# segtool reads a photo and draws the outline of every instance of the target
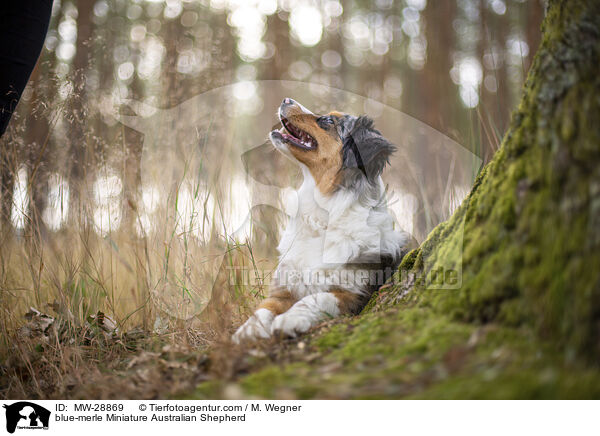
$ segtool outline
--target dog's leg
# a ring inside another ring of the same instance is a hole
[[[321,321],[344,314],[355,313],[360,307],[363,300],[362,295],[340,290],[332,290],[334,291],[313,294],[303,298],[296,303],[286,312],[278,316],[272,321],[271,332],[274,336],[286,336],[295,337],[299,334],[304,333]]]
[[[233,336],[233,341],[239,343],[246,340],[250,340],[262,338],[267,338],[271,336],[271,324],[276,316],[288,310],[294,304],[296,300],[289,291],[273,291],[258,307],[254,314],[237,330]]]

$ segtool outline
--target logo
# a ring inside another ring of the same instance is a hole
[[[16,429],[48,429],[51,412],[43,407],[31,402],[22,401],[7,405],[2,405],[6,410],[6,428],[9,433],[14,433]]]

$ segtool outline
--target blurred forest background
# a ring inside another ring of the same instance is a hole
[[[157,201],[141,184],[140,165],[144,135],[116,121],[114,108],[129,98],[155,107],[171,108],[209,90],[239,82],[241,94],[252,93],[254,88],[242,84],[267,79],[298,81],[328,85],[382,102],[423,122],[465,146],[487,162],[497,150],[539,41],[545,2],[538,0],[403,0],[399,1],[277,0],[54,0],[52,19],[43,52],[7,132],[1,140],[0,281],[4,351],[11,348],[9,333],[29,305],[44,308],[46,303],[69,319],[85,320],[100,309],[116,317],[120,327],[128,320],[146,327],[157,326],[152,308],[147,304],[153,291],[162,288],[153,270],[173,271],[168,262],[178,262],[177,289],[187,292],[203,279],[189,265],[198,265],[207,252],[201,250],[191,256],[194,243],[179,226],[151,243],[157,258],[153,258],[140,230],[148,224],[137,218],[136,192],[148,209]],[[257,112],[273,105],[254,96]],[[234,189],[243,190],[244,181],[236,180]],[[82,221],[84,207],[92,208]],[[174,234],[181,240],[173,247]],[[253,266],[259,261],[250,255]]]
[[[121,166],[114,175],[126,189],[136,182],[135,170],[143,139],[140,133],[124,127],[109,115],[116,101],[130,98],[165,108],[176,106],[191,97],[223,85],[254,80],[281,79],[320,83],[368,97],[411,115],[467,147],[487,162],[498,146],[538,43],[544,8],[542,0],[464,0],[436,2],[421,0],[336,1],[237,0],[129,0],[55,0],[51,23],[44,50],[7,135],[2,140],[2,222],[21,231],[29,224],[59,229],[67,219],[65,191],[75,205],[85,168],[95,169],[105,154],[118,147],[126,153]],[[26,205],[37,213],[21,214]],[[131,215],[125,200],[123,216]],[[26,181],[35,174],[35,185]],[[57,172],[57,160],[64,168]]]

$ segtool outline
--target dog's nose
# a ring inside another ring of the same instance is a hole
[[[284,98],[282,105],[291,105],[295,104],[295,101],[293,99],[289,98]]]

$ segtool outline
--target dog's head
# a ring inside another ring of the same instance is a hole
[[[275,147],[289,157],[305,166],[310,172],[322,194],[330,194],[341,188],[350,188],[361,182],[376,183],[390,156],[397,149],[375,129],[372,120],[365,116],[356,117],[336,111],[323,115],[316,115],[291,98],[285,98],[279,109],[279,117],[283,126],[280,130],[275,130],[270,133],[270,138]]]

